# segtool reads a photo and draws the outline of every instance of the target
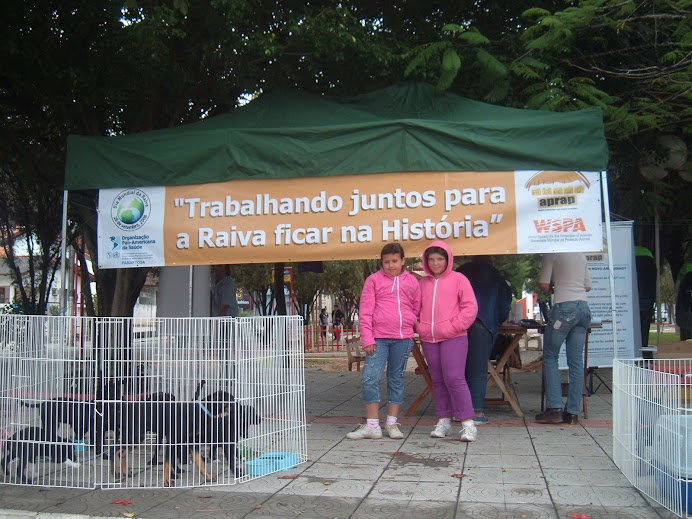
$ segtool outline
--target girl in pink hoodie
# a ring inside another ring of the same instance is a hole
[[[384,429],[391,439],[402,439],[403,435],[399,428],[397,416],[404,397],[404,376],[408,359],[412,348],[415,324],[420,310],[420,288],[417,279],[404,269],[405,261],[403,248],[397,242],[384,245],[381,254],[382,269],[369,276],[365,281],[360,301],[359,316],[361,343],[366,354],[361,382],[367,422],[346,435],[351,439],[382,439],[382,431],[379,423],[380,383],[386,365],[387,371],[388,414]]]
[[[421,302],[420,322],[417,329],[430,372],[438,422],[431,433],[432,437],[443,438],[450,431],[452,416],[462,421],[461,441],[475,441],[477,432],[474,422],[474,410],[469,389],[465,377],[465,367],[468,350],[467,330],[475,320],[477,312],[477,301],[469,280],[462,274],[453,270],[453,253],[444,241],[434,241],[425,250],[423,256],[423,265],[427,276],[421,280]]]

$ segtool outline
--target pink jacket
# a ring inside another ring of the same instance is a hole
[[[453,270],[453,255],[451,250],[445,242],[437,240],[431,243],[428,247],[440,247],[447,251],[448,257],[448,263],[445,271],[437,280],[432,274],[428,267],[427,262],[423,261],[425,271],[427,275],[420,282],[422,302],[420,316],[420,323],[416,329],[422,342],[439,342],[468,334],[467,330],[475,320],[477,313],[477,301],[469,280],[462,274]]]
[[[407,271],[403,271],[399,276],[391,277],[379,270],[368,277],[365,282],[361,296],[359,311],[359,321],[362,345],[367,346],[375,344],[375,338],[392,339],[414,338],[414,325],[417,321],[421,302],[421,296],[420,287],[417,279]]]

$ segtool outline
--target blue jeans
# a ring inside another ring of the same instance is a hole
[[[543,356],[543,373],[545,382],[546,402],[546,409],[562,408],[562,392],[561,379],[558,364],[558,358],[561,346],[565,342],[568,370],[569,388],[565,410],[569,413],[578,415],[580,411],[584,377],[583,355],[587,330],[591,320],[591,315],[587,302],[583,301],[569,301],[554,305],[551,310],[544,337]]]
[[[472,400],[474,411],[479,412],[483,412],[488,378],[488,363],[495,341],[495,337],[489,329],[477,318],[467,331],[468,339],[468,350],[465,373]]]
[[[361,380],[364,404],[380,403],[380,386],[385,367],[387,365],[387,383],[388,403],[399,405],[404,402],[404,377],[409,356],[412,349],[413,339],[375,339],[376,346],[373,355],[366,355]]]

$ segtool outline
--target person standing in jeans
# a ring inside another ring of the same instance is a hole
[[[398,413],[404,398],[404,377],[409,356],[413,345],[414,327],[418,319],[421,303],[421,290],[417,279],[405,269],[404,251],[400,243],[388,243],[381,250],[381,269],[368,277],[365,281],[360,302],[359,315],[361,342],[365,356],[361,384],[366,413],[366,423],[362,424],[354,431],[347,434],[348,439],[379,439],[383,436],[379,420],[380,388],[385,366],[387,370],[387,415],[384,432],[392,439],[402,439],[404,435],[399,428]]]
[[[591,316],[586,294],[591,288],[591,279],[588,271],[586,256],[582,253],[548,253],[543,256],[539,285],[542,292],[555,294],[546,327],[543,350],[543,375],[545,384],[546,410],[536,415],[535,420],[539,423],[553,424],[560,423],[577,424],[583,390],[584,376],[583,358],[586,334],[591,321]],[[569,385],[567,401],[563,412],[562,386],[558,363],[560,348],[566,342],[566,351]]]

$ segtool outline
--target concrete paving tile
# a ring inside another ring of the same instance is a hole
[[[454,481],[446,482],[406,482],[380,481],[376,482],[369,496],[376,499],[387,499],[408,501],[411,500],[416,501],[420,500],[427,501],[456,501],[459,490],[459,480],[455,478],[450,478]]]
[[[581,469],[587,470],[604,469],[615,469],[616,467],[614,463],[611,459],[604,455],[602,456],[594,456],[576,457],[577,466]]]
[[[350,450],[346,451],[338,450],[335,448],[330,451],[321,457],[319,461],[327,463],[343,463],[364,464],[384,466],[391,462],[394,452],[383,453],[377,452],[369,452],[365,455],[362,451]]]
[[[582,517],[587,516],[596,519],[605,519],[604,515],[606,511],[604,508],[598,505],[591,505],[587,504],[583,505],[561,504],[557,504],[556,507],[559,519],[574,519],[574,517]],[[613,519],[610,515],[607,519]]]
[[[409,441],[405,442],[401,449],[410,452],[433,452],[456,453],[463,453],[467,451],[467,443],[459,441],[456,436],[449,436],[443,439],[435,439],[428,436],[427,440]]]
[[[561,456],[553,455],[542,455],[538,454],[538,461],[541,467],[545,469],[551,468],[552,469],[574,469],[579,468],[577,464],[577,458],[566,455]]]
[[[243,494],[223,494],[219,493],[213,494],[192,492],[176,495],[172,500],[169,495],[168,501],[149,508],[141,513],[136,513],[136,517],[147,517],[156,518],[161,517],[181,519],[202,517],[209,518],[223,517],[234,518],[241,518],[256,506],[260,505],[270,496],[266,495],[249,493]],[[122,518],[124,510],[118,515]]]
[[[499,502],[493,503],[470,501],[465,498],[460,498],[456,514],[455,519],[504,519],[506,516],[504,503]]]
[[[646,501],[640,493],[634,487],[617,487],[591,486],[590,488],[602,506],[621,507],[643,507],[647,505]]]
[[[386,499],[381,499],[367,498],[360,505],[351,517],[353,519],[453,519],[455,516],[456,503],[447,501],[398,501]]]
[[[484,443],[479,442],[481,441],[476,441],[473,446],[471,451],[473,454],[496,455],[500,455],[504,451],[508,448],[502,446],[498,444]]]
[[[383,467],[379,467],[374,465],[360,465],[335,463],[323,463],[319,462],[314,464],[299,475],[304,477],[327,478],[366,480],[374,480],[382,476],[383,471]]]
[[[552,487],[555,486],[584,486],[590,484],[590,479],[588,473],[577,468],[566,470],[568,469],[544,468],[543,470],[546,482]]]
[[[459,498],[459,502],[478,502],[496,504],[504,506],[505,500],[503,484],[477,483],[469,481],[465,478],[463,478]]]
[[[343,451],[352,451],[359,452],[363,455],[368,455],[372,452],[389,452],[393,453],[399,451],[403,443],[403,440],[394,440],[384,437],[382,439],[372,440],[373,439],[361,440],[355,440],[345,439],[334,447],[338,450]]]
[[[208,487],[209,492],[227,492],[231,493],[256,492],[262,494],[272,494],[279,491],[290,483],[289,477],[297,474],[296,468],[286,472],[279,472],[251,480],[237,483],[236,485],[220,486],[215,487],[213,486]]]
[[[625,509],[618,507],[611,506],[595,507],[569,507],[557,506],[560,519],[568,519],[573,518],[573,514],[583,514],[595,519],[669,519],[666,515],[660,515],[656,510],[646,507],[629,507]],[[674,515],[669,518],[678,517],[680,516]]]
[[[506,453],[501,455],[501,467],[511,469],[530,469],[538,467],[538,459],[534,456],[513,455]]]
[[[512,484],[503,484],[503,494],[505,497],[505,503],[526,504],[550,505],[551,503],[549,492],[544,484],[537,484],[533,485],[525,483],[516,483]]]
[[[502,466],[502,455],[495,455],[477,454],[469,453],[466,457],[464,468],[465,470],[470,468],[481,467],[497,468]]]
[[[332,519],[336,517],[351,517],[362,500],[350,498],[330,498],[293,495],[276,495],[266,500],[260,507],[253,510],[244,517],[253,518],[266,517],[278,519],[288,518],[293,519],[298,517],[302,519]]]
[[[50,489],[27,487],[8,485],[4,485],[0,488],[2,491],[0,502],[3,508],[15,510],[41,511],[51,507],[56,500],[61,500],[64,490],[58,489]]]
[[[674,515],[672,516],[662,515],[658,512],[648,507],[628,507],[625,509],[618,507],[611,507],[608,506],[604,507],[605,513],[602,517],[604,519],[609,518],[616,519],[661,519],[669,517],[673,517],[677,518],[680,516]]]
[[[282,494],[289,495],[316,496],[343,498],[364,498],[370,492],[374,482],[372,481],[339,479],[333,478],[322,478],[303,476],[299,476],[291,482],[292,483],[282,490]]]
[[[599,507],[601,503],[594,493],[591,487],[587,486],[577,486],[573,485],[567,486],[555,486],[549,485],[550,494],[555,505],[583,506]]]
[[[557,519],[557,513],[551,504],[547,504],[513,503],[508,499],[505,505],[505,512],[503,518],[512,519]]]
[[[408,464],[402,466],[392,465],[382,473],[381,480],[386,481],[430,482],[449,482],[457,474],[461,474],[461,467],[433,467],[421,465],[412,465]]]
[[[595,470],[587,469],[583,471],[588,479],[588,483],[592,486],[606,486],[631,487],[631,483],[627,479],[618,469],[614,468],[613,469]]]
[[[497,467],[491,468],[484,468],[478,467],[476,468],[468,468],[463,471],[464,477],[464,481],[475,484],[495,484],[499,485],[503,483],[503,470]]]
[[[523,483],[535,485],[546,485],[545,479],[542,470],[537,466],[535,467],[516,469],[502,469],[503,483],[507,484],[512,483]]]

